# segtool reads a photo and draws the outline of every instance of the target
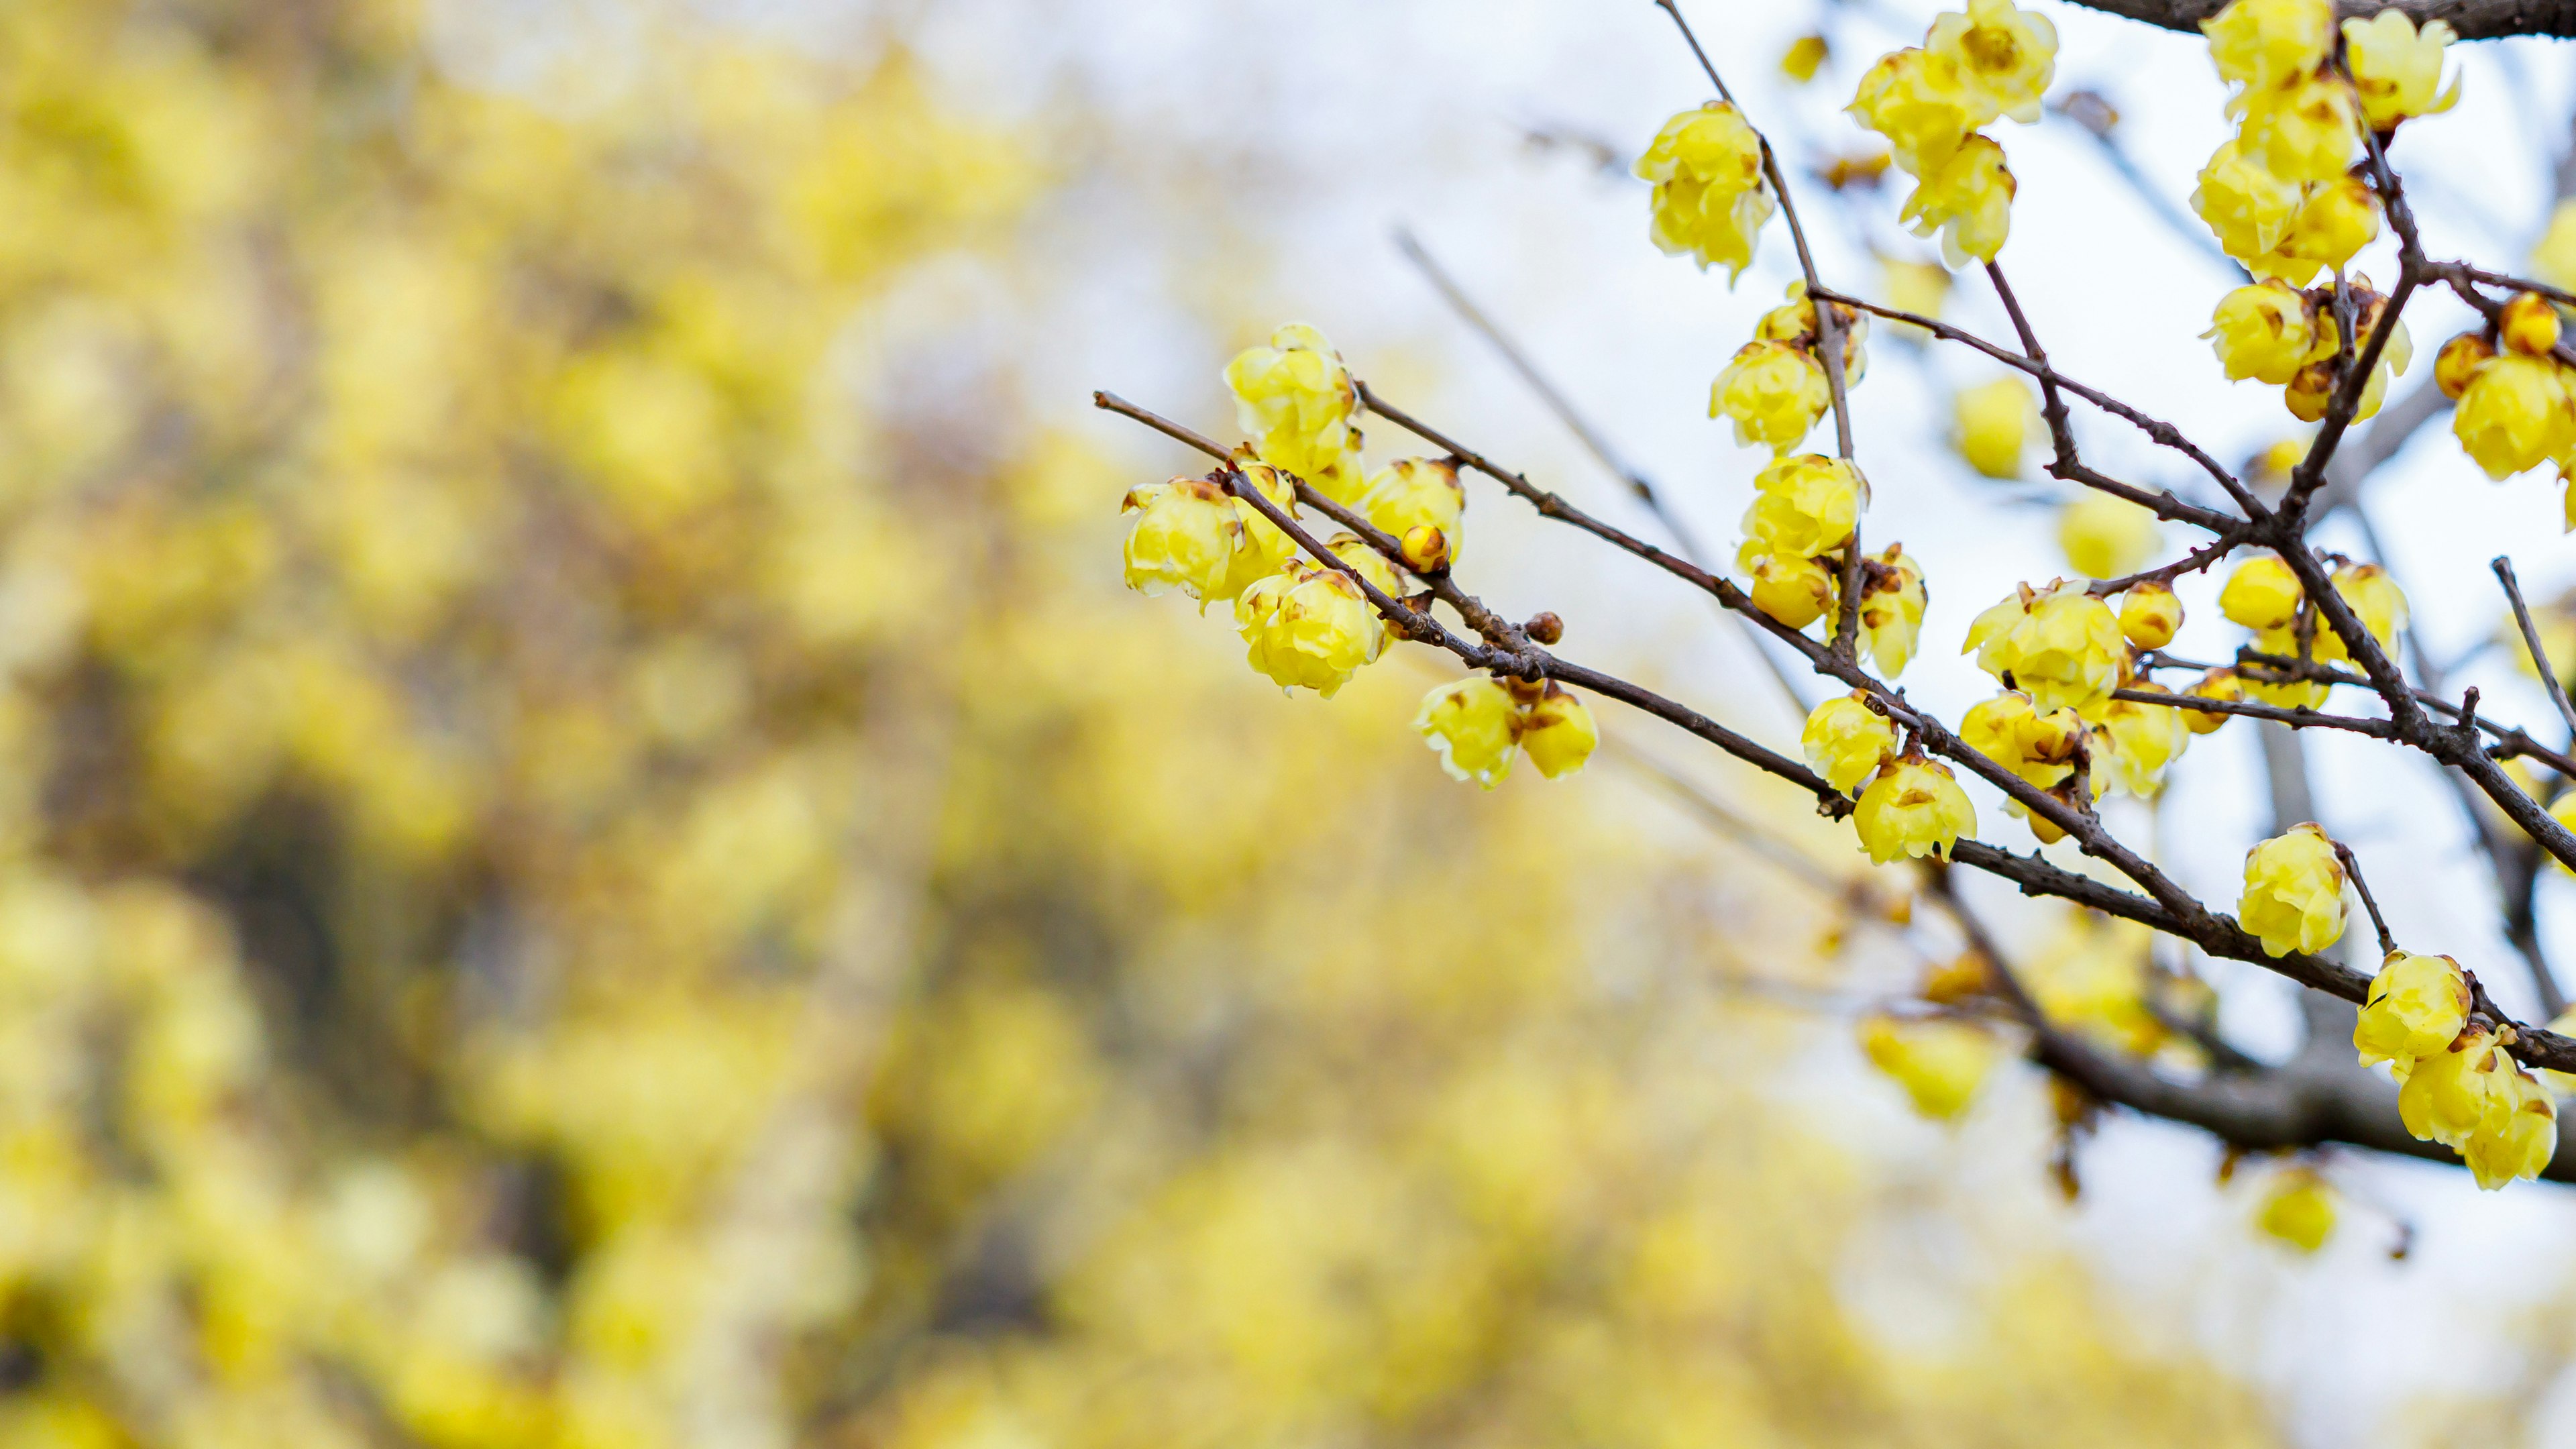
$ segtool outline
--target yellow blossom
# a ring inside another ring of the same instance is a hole
[[[2144,649],[2161,649],[2173,639],[2183,621],[2184,613],[2178,598],[2168,584],[2149,580],[2131,586],[2123,596],[2119,614],[2123,634],[2132,644]]]
[[[2497,331],[2506,347],[2528,356],[2541,357],[2549,355],[2560,340],[2561,326],[2556,307],[2538,294],[2526,291],[2518,294],[2504,305],[2497,318]]]
[[[1749,594],[1754,605],[1768,616],[1792,629],[1803,629],[1823,614],[1836,601],[1838,580],[1834,571],[1804,556],[1765,554],[1757,542],[1749,541],[1739,550],[1739,564],[1752,578]]]
[[[1820,34],[1810,33],[1795,39],[1782,56],[1779,64],[1783,74],[1801,84],[1811,81],[1824,61],[1829,58],[1830,48],[1826,38]]]
[[[2532,1077],[2507,1062],[2491,1096],[2488,1116],[2460,1150],[2479,1187],[2493,1192],[2519,1179],[2536,1179],[2552,1160],[2556,1143],[2556,1105],[2553,1095]]]
[[[2161,790],[2164,772],[2186,747],[2190,736],[2180,707],[2114,699],[2104,706],[2095,735],[2094,770],[2115,788],[2136,798],[2151,799]],[[2142,680],[2131,687],[2148,692],[2165,693],[2162,687]]]
[[[1751,261],[1759,231],[1769,218],[1774,204],[1763,183],[1762,139],[1731,104],[1715,102],[1670,118],[1635,165],[1634,175],[1653,184],[1651,236],[1666,255],[1691,256],[1702,269],[1725,264],[1733,281]]]
[[[1919,565],[1897,545],[1893,545],[1864,563],[1864,580],[1859,612],[1862,637],[1883,675],[1892,678],[1902,673],[1914,653],[1928,600],[1927,591]]]
[[[1233,557],[1233,565],[1219,598],[1233,598],[1257,579],[1277,573],[1298,551],[1294,541],[1248,500],[1237,496],[1232,502],[1243,528],[1243,538]],[[1239,448],[1231,465],[1269,501],[1294,518],[1299,510],[1290,478]]]
[[[1807,350],[1788,343],[1756,341],[1741,348],[1713,384],[1710,416],[1732,418],[1738,446],[1768,445],[1777,456],[1793,449],[1831,406],[1831,391],[1822,365]]]
[[[1319,331],[1302,323],[1279,327],[1267,345],[1247,349],[1230,361],[1223,375],[1236,400],[1240,426],[1254,437],[1260,458],[1299,477],[1343,503],[1354,502],[1363,484],[1354,464],[1361,440],[1354,422],[1358,406],[1355,386],[1340,356]]]
[[[1945,263],[1954,268],[1964,267],[1970,259],[1991,263],[2009,235],[2010,209],[2017,187],[2000,145],[1984,135],[1970,135],[1936,169],[1923,177],[1905,203],[1899,217],[1919,237],[1940,233]]]
[[[2015,372],[1958,392],[1954,398],[1955,440],[1961,455],[1975,470],[1986,477],[2010,480],[2021,476],[2028,441],[2041,422],[2038,405],[2028,384]]]
[[[1475,782],[1490,791],[1508,775],[1521,730],[1521,710],[1507,686],[1490,676],[1477,675],[1437,687],[1425,696],[1413,726],[1440,756],[1443,769],[1455,779]]]
[[[2297,680],[2278,682],[2247,676],[2240,679],[2245,694],[2259,702],[2283,708],[2317,708],[2325,702],[2331,686],[2321,681]],[[2303,650],[2294,625],[2285,625],[2275,629],[2258,630],[2249,646],[2257,653],[2287,659],[2297,659]],[[2308,657],[2313,661],[2322,661],[2329,650],[2340,652],[2340,646],[2330,630],[2318,629],[2308,643]]]
[[[1906,1020],[1882,1014],[1865,1018],[1859,1026],[1859,1042],[1871,1063],[1902,1086],[1918,1114],[1937,1121],[1953,1120],[1964,1112],[2001,1053],[2000,1044],[1985,1030],[1970,1023],[1948,1019]]]
[[[2153,1053],[2168,1033],[2149,1004],[2151,932],[2133,922],[2117,920],[2087,909],[2066,911],[2061,928],[2026,962],[2026,980],[2031,993],[2051,1022],[2074,1028],[2114,1050],[2137,1057]]]
[[[2392,7],[2368,19],[2346,19],[2342,24],[2349,69],[2362,102],[2364,119],[2374,131],[2389,132],[2405,119],[2449,110],[2459,98],[2459,81],[2445,91],[2441,85],[2446,48],[2456,36],[2449,24],[2435,19],[2418,30],[2410,17]]]
[[[2213,326],[2201,336],[2213,340],[2213,348],[2230,380],[2252,379],[2276,385],[2289,383],[2308,363],[2333,354],[2337,346],[2331,321],[2320,327],[2316,308],[2304,293],[2278,280],[2238,287],[2223,295],[2213,315]]]
[[[2270,1180],[2256,1215],[2256,1224],[2264,1234],[2306,1253],[2317,1252],[2334,1231],[2337,1213],[2333,1191],[2315,1172],[2300,1167],[2278,1173]]]
[[[2496,347],[2480,332],[2463,332],[2447,341],[2436,356],[2435,375],[2436,384],[2445,397],[2457,401],[2496,357]]]
[[[2466,977],[2452,957],[2391,952],[2372,981],[2352,1036],[2362,1066],[2395,1061],[2401,1079],[2410,1072],[2413,1060],[2445,1050],[2465,1025],[2473,1001]]]
[[[2185,693],[2189,696],[2220,701],[2235,701],[2245,698],[2245,686],[2233,669],[2217,668],[2209,671]],[[2227,713],[2184,708],[2178,711],[2182,716],[2187,729],[2194,734],[2209,734],[2222,727],[2230,717]]]
[[[2378,235],[2381,214],[2378,193],[2361,179],[2347,175],[2308,189],[2305,199],[2271,251],[2245,260],[2248,267],[2258,278],[2278,278],[2304,287],[2323,269],[2339,274],[2352,258]]]
[[[1820,335],[1816,310],[1806,295],[1804,279],[1793,280],[1786,289],[1787,303],[1765,314],[1756,325],[1755,341],[1793,343],[1812,354]],[[1839,302],[1831,308],[1841,342],[1846,388],[1858,385],[1866,371],[1867,361],[1865,347],[1870,321],[1869,315]]]
[[[2420,1139],[2441,1142],[2459,1152],[2481,1188],[2493,1191],[2518,1178],[2538,1176],[2555,1153],[2555,1103],[2549,1091],[2514,1063],[2495,1035],[2481,1027],[2469,1027],[2443,1049],[2417,1059],[2398,1095],[2401,1117],[2410,1133]]]
[[[1373,526],[1401,540],[1416,526],[1437,529],[1445,546],[1441,551],[1445,562],[1454,563],[1460,548],[1466,499],[1455,465],[1446,460],[1416,458],[1396,461],[1373,478],[1358,508]]]
[[[2220,593],[2219,608],[2227,619],[2251,629],[2267,630],[2285,627],[2293,621],[2305,597],[2299,579],[2288,563],[2277,555],[2266,553],[2247,558],[2236,566]]]
[[[2331,577],[2333,585],[2382,648],[2393,647],[2397,632],[2407,626],[2411,614],[2404,593],[2383,567],[2369,563],[2350,563],[2339,566]],[[2334,640],[2336,657],[2344,656],[2340,638]],[[2332,632],[2321,629],[2319,644]]]
[[[1881,259],[1881,284],[1887,305],[1897,310],[1938,320],[1950,288],[1951,274],[1946,268],[1930,262],[1912,262],[1890,257]],[[1902,329],[1909,335],[1922,335],[1920,329],[1907,324]]]
[[[1989,118],[1978,111],[1978,101],[1952,60],[1920,49],[1905,48],[1882,57],[1863,77],[1848,111],[1862,126],[1888,139],[1897,165],[1920,179],[1951,158],[1971,132]]]
[[[1875,773],[1885,759],[1895,753],[1897,741],[1893,723],[1869,707],[1866,692],[1856,691],[1821,702],[1809,715],[1802,730],[1801,743],[1806,760],[1832,785],[1846,794],[1854,794],[1862,782]]]
[[[2057,40],[2054,26],[2044,15],[2020,10],[2009,0],[1968,0],[1965,12],[1944,12],[1933,21],[1924,48],[1931,54],[1951,61],[1962,85],[1973,98],[1978,112],[2006,115],[2025,125],[2039,121],[2042,97],[2053,75]]]
[[[1976,827],[1974,807],[1946,765],[1919,757],[1901,757],[1887,764],[1861,794],[1853,818],[1858,837],[1873,861],[1882,865],[1899,858],[1942,857],[1961,836],[1973,834]]]
[[[2235,138],[2222,145],[2199,174],[2191,205],[2230,256],[2249,262],[2272,251],[2305,204],[2306,196],[2300,185],[2272,173]]]
[[[2287,182],[2325,184],[2345,174],[2360,147],[2353,91],[2338,77],[2314,75],[2284,85],[2246,93],[2240,140],[2248,155],[2258,159],[2266,170]]]
[[[1779,457],[1762,469],[1755,479],[1756,497],[1741,520],[1748,538],[1759,541],[1769,554],[1814,557],[1840,548],[1849,538],[1868,497],[1867,482],[1850,461],[1815,454]]]
[[[2341,937],[2345,923],[2345,871],[2332,842],[2318,825],[2305,822],[2252,848],[2247,854],[2239,913],[2240,924],[2259,940],[2266,954],[2277,957],[2293,951],[2317,952]]]
[[[2216,16],[2200,23],[2222,79],[2255,89],[2269,88],[2314,71],[2325,59],[2332,44],[2334,15],[2331,0],[2236,0]]]
[[[1226,586],[1247,539],[1236,501],[1208,479],[1183,476],[1164,483],[1139,485],[1126,495],[1121,512],[1136,514],[1124,547],[1125,579],[1129,588],[1153,597],[1175,587],[1201,601],[1231,597]]]
[[[2576,290],[2576,200],[2562,200],[2554,207],[2541,239],[2534,247],[2530,257],[2530,274],[2535,278],[2561,290]]]
[[[1238,628],[1248,645],[1251,667],[1288,689],[1306,687],[1329,699],[1361,667],[1377,659],[1384,642],[1383,626],[1359,585],[1341,571],[1292,560],[1282,572],[1252,583],[1236,600]]]
[[[2154,515],[2141,505],[2104,493],[2088,490],[2060,509],[2058,535],[2061,548],[2071,567],[2087,578],[2120,578],[2137,571],[2156,550],[2161,533]]]
[[[1596,747],[1600,736],[1588,707],[1577,697],[1549,680],[1541,697],[1527,707],[1520,743],[1536,769],[1546,778],[1555,779],[1580,771]]]
[[[2493,479],[2499,480],[2530,468],[2565,451],[2576,436],[2576,421],[2569,417],[2570,396],[2562,369],[2549,359],[2506,354],[2479,370],[2460,398],[2453,419],[2453,431],[2471,458]]]
[[[2011,690],[1969,708],[1961,718],[1959,734],[1965,743],[2042,790],[2055,787],[2072,773],[2074,756],[2085,740],[2085,725],[2072,710],[2038,711],[2027,694]]]
[[[1977,665],[2013,688],[2023,690],[2043,712],[2069,707],[2084,715],[2098,708],[2115,685],[2127,652],[2117,618],[2107,604],[2085,592],[2081,584],[2059,580],[2042,592],[2024,585],[1972,621],[1964,652],[1975,651]]]

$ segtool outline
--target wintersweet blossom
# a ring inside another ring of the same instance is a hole
[[[1356,464],[1361,441],[1355,420],[1358,409],[1356,386],[1340,356],[1318,330],[1302,323],[1279,327],[1267,345],[1246,349],[1230,361],[1223,375],[1236,400],[1240,426],[1254,438],[1261,459],[1298,476],[1343,504],[1355,501],[1364,485]]]
[[[1916,1112],[1937,1122],[1953,1120],[1966,1110],[2003,1051],[2000,1043],[1987,1031],[1969,1022],[1946,1019],[1907,1020],[1881,1014],[1865,1018],[1858,1028],[1859,1043],[1870,1062],[1902,1087]]]
[[[2447,46],[2457,37],[2451,27],[2440,19],[2428,22],[2419,30],[2408,15],[2392,7],[2368,19],[2346,19],[2342,24],[2347,60],[2367,124],[2375,131],[2389,132],[2405,119],[2448,111],[2459,99],[2460,83],[2456,78],[2447,90],[2441,84]]]
[[[1992,262],[2009,236],[2010,208],[2018,187],[2000,145],[1984,135],[1969,135],[1938,167],[1922,178],[1901,209],[1900,218],[1918,236],[1940,235],[1945,262],[1955,269],[1971,261]]]
[[[1833,403],[1825,368],[1811,353],[1790,343],[1756,341],[1741,348],[1712,385],[1710,416],[1732,419],[1737,446],[1767,445],[1778,456],[1797,446]]]
[[[2143,649],[2161,649],[2172,641],[2184,620],[2184,611],[2178,597],[2168,584],[2148,579],[2132,586],[2123,594],[2119,615],[2123,636],[2132,644]]]
[[[1856,692],[1826,700],[1810,712],[1801,732],[1801,745],[1806,759],[1831,785],[1846,794],[1853,794],[1897,749],[1895,728],[1888,718],[1869,707],[1867,692]]]
[[[2042,97],[2053,76],[2057,39],[2053,23],[2043,15],[2018,9],[2010,0],[1968,0],[1965,12],[1942,12],[1931,25],[1924,47],[1929,54],[1951,61],[1962,89],[1973,99],[1974,110],[1989,119],[1997,113],[2027,125],[2039,121]]]
[[[1971,624],[1964,652],[1975,652],[1977,666],[2028,695],[2043,712],[2069,707],[2081,714],[2098,708],[2115,685],[2127,651],[2116,616],[2105,602],[2086,593],[2082,584],[2059,580],[2043,591],[2021,584],[2014,593],[1979,615]]]
[[[2352,1036],[2362,1066],[2391,1061],[2401,1079],[2411,1072],[2413,1060],[2445,1050],[2466,1024],[2473,998],[2465,975],[2451,956],[2391,952],[2372,981]]]
[[[1763,181],[1763,145],[1759,135],[1732,104],[1715,102],[1671,117],[1635,164],[1634,175],[1653,184],[1651,237],[1664,254],[1692,257],[1703,270],[1715,265],[1727,266],[1731,283],[1751,261],[1758,234],[1775,207]]]
[[[1439,755],[1443,769],[1454,779],[1474,782],[1491,791],[1509,774],[1520,736],[1521,710],[1508,687],[1492,676],[1476,675],[1434,688],[1424,697],[1413,726]]]
[[[1848,111],[1862,126],[1886,138],[1897,165],[1914,177],[1925,177],[1947,160],[1985,118],[1954,60],[1909,47],[1883,56],[1862,78]]]
[[[1894,544],[1865,561],[1859,614],[1863,640],[1883,675],[1892,678],[1902,673],[1914,655],[1929,595],[1918,563]]]
[[[1853,818],[1858,837],[1873,861],[1882,864],[1901,858],[1944,856],[1957,839],[1976,830],[1974,807],[1945,764],[1911,755],[1889,762],[1861,794]]]
[[[2331,839],[2314,823],[2303,823],[2254,847],[2247,855],[2238,915],[2243,928],[2258,938],[2266,954],[2277,957],[2295,951],[2315,953],[2339,939],[2345,927],[2345,871]]]
[[[2223,80],[2254,89],[2272,88],[2314,71],[2325,59],[2332,45],[2334,16],[2332,0],[2236,0],[2216,16],[2201,23],[2213,59]]]

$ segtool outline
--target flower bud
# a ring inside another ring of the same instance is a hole
[[[2558,343],[2561,329],[2560,318],[2554,305],[2538,294],[2525,291],[2506,302],[2497,318],[2497,330],[2505,346],[2515,351],[2535,357],[2548,355]]]
[[[1801,744],[1805,757],[1834,788],[1848,795],[1878,770],[1883,761],[1895,753],[1897,741],[1894,726],[1887,718],[1870,708],[1865,692],[1858,691],[1824,701],[1809,714],[1801,733]]]
[[[1821,65],[1830,55],[1830,48],[1825,36],[1810,32],[1795,39],[1781,57],[1780,69],[1785,76],[1800,84],[1811,81]]]
[[[1853,819],[1860,841],[1875,863],[1884,864],[1896,859],[1944,855],[1960,836],[1974,833],[1976,823],[1973,805],[1945,765],[1918,757],[1901,757],[1884,767],[1861,795]]]
[[[2119,615],[2122,633],[2135,646],[2146,649],[2160,649],[2171,642],[2183,621],[2184,612],[2177,596],[2169,585],[2149,579],[2131,586],[2124,594]]]
[[[2464,332],[2450,339],[2436,356],[2435,379],[2442,395],[2457,402],[2476,378],[2496,356],[2495,347],[2480,332]]]
[[[1759,543],[1748,541],[1739,552],[1739,563],[1753,579],[1749,592],[1754,605],[1769,617],[1791,629],[1803,629],[1823,615],[1836,599],[1838,581],[1833,571],[1808,558],[1775,556],[1762,552]]]
[[[1598,732],[1588,707],[1576,696],[1549,681],[1542,698],[1525,712],[1520,744],[1542,775],[1552,780],[1581,770],[1598,743]]]
[[[2294,570],[2279,556],[2265,553],[2240,562],[2222,589],[2219,602],[2222,614],[2235,623],[2258,630],[2286,627],[2294,620],[2305,595]]]
[[[1403,540],[1417,527],[1428,526],[1440,536],[1439,564],[1428,567],[1407,563],[1419,573],[1452,563],[1463,541],[1463,516],[1466,500],[1455,466],[1446,459],[1413,459],[1395,461],[1373,477],[1358,509],[1378,530]]]
[[[1523,625],[1523,631],[1532,641],[1544,646],[1552,646],[1560,642],[1563,636],[1563,623],[1559,616],[1552,612],[1542,612],[1534,616]]]
[[[1419,575],[1428,576],[1446,570],[1451,561],[1449,540],[1442,530],[1429,524],[1420,524],[1407,529],[1402,537],[1400,551],[1407,568]]]
[[[2193,697],[2221,701],[2240,701],[2246,696],[2244,686],[2233,669],[2217,668],[2209,671],[2185,693]],[[2194,734],[2209,734],[2222,727],[2230,717],[2227,713],[2184,708],[2180,711],[2185,727]]]
[[[2247,853],[2238,917],[2244,929],[2257,937],[2267,955],[2276,957],[2295,951],[2314,953],[2340,938],[2345,926],[2345,871],[2332,842],[2318,825],[2303,822],[2282,835],[2262,842]]]

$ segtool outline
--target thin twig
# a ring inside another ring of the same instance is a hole
[[[2558,678],[2522,592],[2509,556],[2497,556],[2490,564],[2508,596],[2518,627],[2538,674],[2563,722],[2567,724],[2572,739],[2576,739],[2576,708]]]
[[[2397,943],[2359,866],[2355,855],[2342,841],[2335,841],[2335,852],[2364,904],[2377,936],[2383,958],[2398,952]]]

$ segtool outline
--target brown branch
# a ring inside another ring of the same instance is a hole
[[[2576,37],[2576,0],[2341,0],[2337,11],[2345,17],[2365,17],[2387,10],[2404,14],[2419,26],[2431,20],[2445,20],[2463,41],[2520,36]],[[2197,33],[2200,23],[2223,10],[2226,0],[2074,0],[2080,5],[2171,30]]]
[[[2086,591],[2097,597],[2108,597],[2122,593],[2142,583],[2156,583],[2169,585],[2183,574],[2204,570],[2221,561],[2252,537],[2252,529],[2245,527],[2234,528],[2171,563],[2124,577],[2093,582]]]
[[[2571,739],[2576,739],[2576,706],[2572,704],[2549,658],[2508,556],[2499,556],[2492,561],[2491,566],[2508,596],[2519,631],[2545,689],[2562,720],[2569,728]]]
[[[2376,900],[2358,864],[2357,858],[2347,845],[2340,841],[2334,841],[2334,849],[2362,900],[2375,931],[2383,959],[2398,952],[2399,948]]]
[[[2113,698],[2130,702],[2273,721],[2295,729],[2313,727],[2334,728],[2392,742],[2398,739],[2394,726],[2385,720],[2322,713],[2303,707],[2280,707],[2256,701],[2215,699],[2183,694],[2122,688],[2113,691]]]

